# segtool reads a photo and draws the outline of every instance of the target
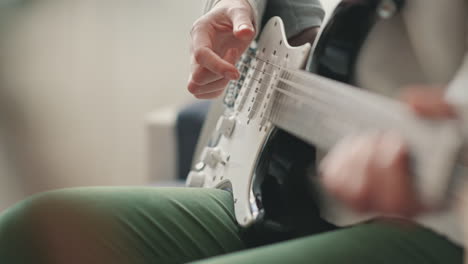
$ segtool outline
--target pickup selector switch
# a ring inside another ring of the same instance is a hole
[[[188,187],[199,188],[204,187],[206,175],[204,172],[191,171],[188,176],[187,179],[187,185]]]
[[[231,137],[236,125],[236,118],[235,116],[231,116],[227,117],[228,116],[222,116],[218,121],[216,128],[216,130],[227,138]]]

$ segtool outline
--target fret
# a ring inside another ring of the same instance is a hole
[[[276,125],[284,129],[289,130],[301,138],[314,142],[317,147],[321,149],[329,149],[336,143],[337,139],[353,134],[359,131],[359,128],[357,122],[351,122],[345,118],[335,115],[333,115],[326,111],[323,111],[320,107],[304,104],[300,104],[286,96],[283,97],[290,99],[288,100],[282,99],[275,99],[274,105],[278,108],[274,115],[271,116],[270,121]]]
[[[256,63],[252,64],[254,65],[253,68],[255,69],[250,69],[250,77],[251,78],[247,77],[249,79],[246,86],[245,86],[243,94],[239,97],[241,97],[237,109],[237,111],[242,111],[243,108],[249,96],[250,92],[253,88],[253,87],[257,87],[257,85],[259,85],[254,83],[259,82],[259,77],[264,68],[266,62],[256,59]]]
[[[262,74],[262,80],[257,88],[256,87],[255,94],[256,94],[255,99],[253,103],[251,111],[249,113],[248,118],[251,119],[255,118],[256,115],[259,110],[260,106],[261,107],[265,97],[271,85],[273,80],[273,76],[275,68],[275,64],[277,60],[277,56],[272,56],[272,59],[270,63],[270,61],[266,61],[264,70]]]

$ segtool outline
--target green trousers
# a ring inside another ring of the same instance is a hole
[[[303,238],[250,249],[246,240],[248,232],[237,225],[233,213],[233,203],[231,195],[225,191],[208,189],[146,188],[84,188],[50,192],[34,196],[7,210],[0,218],[0,263],[17,264],[29,263],[40,264],[111,263],[124,264],[175,263],[229,264],[250,263],[364,263],[368,264],[379,263],[440,263],[449,264],[462,263],[463,250],[430,230],[408,223],[377,220],[350,227],[322,233]]]

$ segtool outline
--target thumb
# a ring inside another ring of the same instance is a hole
[[[456,113],[454,108],[450,104],[445,101],[444,92],[442,89],[438,89],[429,87],[421,86],[415,86],[409,88],[403,93],[401,97],[404,102],[417,114],[423,117],[434,119],[448,118],[452,118],[456,117]]]
[[[231,18],[233,26],[233,33],[235,37],[241,40],[244,40],[249,41],[253,39],[255,35],[255,30],[252,19],[252,15],[251,12],[247,11],[249,9],[243,9],[239,8],[232,12],[231,13]]]

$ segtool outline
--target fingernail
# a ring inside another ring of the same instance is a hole
[[[253,28],[248,24],[243,24],[238,27],[238,31],[240,31],[248,29],[252,31],[253,31]]]
[[[227,72],[224,74],[225,78],[226,78],[230,80],[237,80],[239,77],[238,73],[231,72]]]

